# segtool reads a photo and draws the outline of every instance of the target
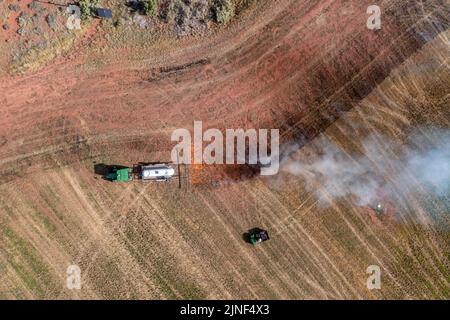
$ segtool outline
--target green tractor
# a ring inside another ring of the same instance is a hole
[[[268,231],[259,228],[256,228],[249,230],[245,235],[246,240],[254,246],[265,241],[270,240],[268,233]]]
[[[105,179],[114,182],[127,182],[132,180],[133,176],[131,168],[119,168],[115,167],[111,169],[111,171],[106,174]]]

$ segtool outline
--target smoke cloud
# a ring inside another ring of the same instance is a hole
[[[393,200],[401,202],[414,195],[421,194],[431,194],[437,197],[444,197],[448,202],[450,198],[450,130],[446,130],[434,128],[425,128],[411,133],[405,143],[397,143],[385,136],[370,136],[364,140],[358,152],[349,153],[344,150],[326,138],[319,138],[313,144],[318,149],[309,156],[307,152],[292,152],[299,149],[299,145],[289,145],[283,154],[288,154],[281,160],[281,171],[301,178],[305,182],[307,190],[314,192],[321,204],[327,205],[331,202],[342,198],[351,199],[359,205],[373,205],[379,201],[381,194],[388,194]]]

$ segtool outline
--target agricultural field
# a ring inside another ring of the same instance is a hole
[[[68,29],[66,6],[74,1],[0,0],[0,267],[0,299],[450,299],[450,5],[448,1],[377,0],[381,13],[381,29],[369,30],[367,8],[375,3],[365,0],[232,0],[150,1],[145,5],[137,1],[103,0],[98,5],[112,9],[113,19],[86,18],[81,21],[81,29]],[[206,128],[280,129],[280,165],[278,175],[261,176],[250,165],[185,165],[181,177],[164,182],[108,182],[95,169],[102,165],[131,165],[141,162],[169,162],[174,144],[170,137],[175,128],[193,129],[194,121],[201,121]],[[269,231],[270,240],[252,247],[243,235],[255,226]],[[81,289],[67,287],[67,268],[76,264],[81,272]],[[369,290],[367,268],[376,265],[381,271],[381,288]]]

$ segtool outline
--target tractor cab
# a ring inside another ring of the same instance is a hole
[[[270,239],[267,231],[257,228],[253,228],[255,229],[249,230],[248,235],[248,240],[252,245],[256,245],[262,242],[266,241]]]
[[[106,174],[106,179],[113,182],[127,182],[132,180],[132,173],[130,169],[131,168],[112,168],[112,170]]]

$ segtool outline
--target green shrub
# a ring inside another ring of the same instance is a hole
[[[158,7],[158,0],[144,0],[143,4],[144,14],[146,15],[153,16],[153,17],[157,15]]]
[[[215,18],[218,23],[226,23],[231,20],[235,14],[235,6],[233,0],[215,0],[213,6],[213,11],[215,15]]]
[[[99,5],[100,0],[79,0],[78,3],[79,7],[80,5],[81,13],[81,17],[84,21],[85,20],[91,17],[94,9]]]

